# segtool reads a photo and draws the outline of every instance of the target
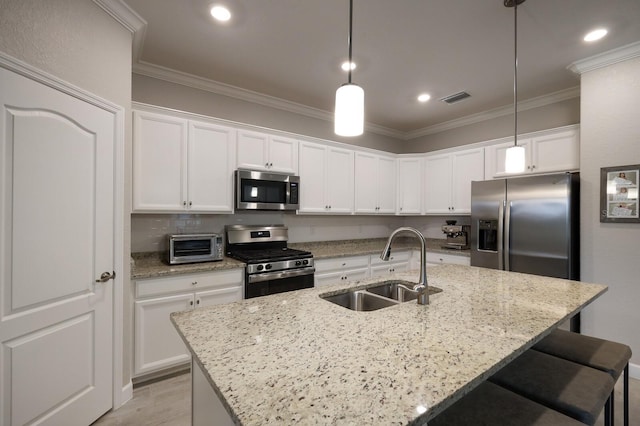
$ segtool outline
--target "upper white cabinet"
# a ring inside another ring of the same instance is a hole
[[[355,152],[355,213],[384,214],[394,214],[396,203],[396,159],[392,157],[382,156],[374,154],[362,152]]]
[[[298,170],[298,140],[256,132],[245,130],[239,130],[237,144],[237,167],[256,170],[261,170],[286,173],[297,174]]]
[[[424,158],[425,176],[424,180],[425,190],[425,214],[469,214],[471,205],[471,181],[484,180],[484,148],[478,148],[445,154],[429,155]]]
[[[423,194],[423,157],[418,157],[412,158],[404,157],[397,160],[398,167],[397,190],[398,197],[397,210],[397,214],[411,214],[418,215],[422,213],[423,203],[422,204]]]
[[[518,139],[518,145],[525,147],[525,170],[522,174],[546,173],[553,172],[579,170],[579,133],[577,129],[570,129],[546,133],[536,136]],[[505,177],[515,175],[505,172],[505,160],[506,150],[513,145],[513,141],[490,146],[486,148],[485,168],[486,172],[485,178],[489,179]]]
[[[353,213],[354,195],[354,152],[346,149],[306,142],[301,142],[299,154],[299,172],[301,181],[299,213],[330,213],[349,214]]]
[[[235,130],[231,128],[204,122],[193,121],[171,116],[139,111],[134,111],[133,167],[133,210],[138,211],[183,211],[228,213],[233,211],[232,176],[235,159]]]

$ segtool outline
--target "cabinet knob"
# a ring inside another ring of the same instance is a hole
[[[189,206],[192,206],[192,201],[189,201]]]
[[[192,301],[189,302],[191,307],[192,306],[194,305],[194,302]]]
[[[273,163],[269,163],[269,167],[273,167]]]
[[[527,169],[530,170],[531,168],[531,166],[527,166]]]
[[[531,168],[534,169],[537,167],[534,165],[532,165]]]
[[[200,299],[196,300],[196,304],[199,305],[200,304],[200,300],[198,300]]]
[[[342,266],[346,266],[346,263],[342,263]]]
[[[328,206],[330,210],[332,207],[331,205]]]
[[[193,281],[195,282],[192,282],[192,285],[197,285],[197,281]]]
[[[269,167],[269,163],[267,163],[269,162],[265,163],[265,167],[268,168]]]

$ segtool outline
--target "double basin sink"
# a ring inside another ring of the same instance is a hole
[[[325,296],[319,296],[326,300],[353,311],[372,311],[399,304],[405,302],[417,299],[418,292],[413,290],[415,283],[401,280],[388,280],[382,282],[376,283],[364,289],[352,290],[342,293]],[[428,289],[429,295],[441,292],[440,288],[429,286]]]

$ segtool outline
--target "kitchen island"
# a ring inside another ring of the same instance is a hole
[[[194,411],[203,406],[224,408],[222,415],[239,425],[280,424],[424,424],[493,374],[606,291],[607,286],[488,269],[455,265],[443,265],[429,269],[429,285],[441,288],[442,292],[432,295],[428,306],[422,306],[413,301],[369,312],[352,311],[325,300],[319,296],[370,286],[380,278],[274,295],[191,311],[172,314],[172,320],[193,355],[194,377],[201,377],[212,392],[205,395],[194,395]],[[396,274],[397,278],[415,282],[418,272]]]

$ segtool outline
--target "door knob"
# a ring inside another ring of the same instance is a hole
[[[100,277],[100,278],[96,280],[96,282],[103,283],[107,282],[108,280],[115,279],[116,275],[115,271],[111,272],[113,273],[105,272],[103,272]]]

